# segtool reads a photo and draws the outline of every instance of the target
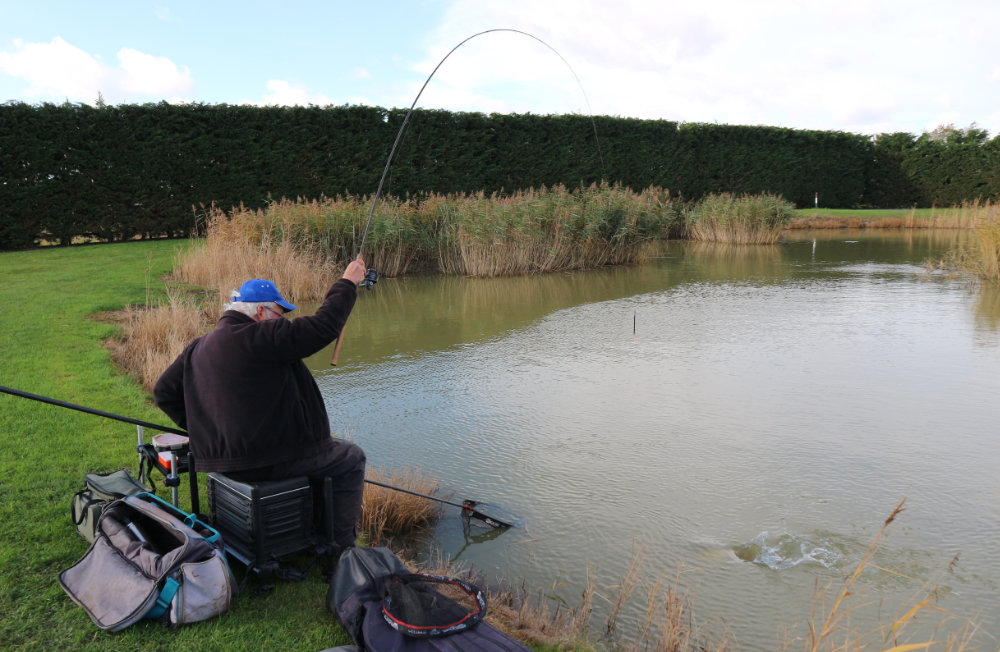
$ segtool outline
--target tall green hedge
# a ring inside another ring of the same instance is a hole
[[[26,248],[42,242],[69,243],[75,235],[109,240],[188,234],[195,228],[202,205],[261,207],[271,199],[373,193],[406,110],[356,106],[324,107],[274,107],[152,104],[91,107],[83,104],[35,105],[14,102],[0,105],[0,249]],[[847,133],[704,124],[573,115],[508,115],[416,110],[400,144],[383,192],[403,197],[424,192],[497,192],[560,184],[572,187],[606,179],[637,190],[656,185],[688,200],[716,192],[780,194],[800,206],[811,205],[816,191],[826,207],[886,207],[956,203],[967,199],[1000,197],[1000,141],[977,129],[943,131],[925,135],[891,134],[876,139]]]

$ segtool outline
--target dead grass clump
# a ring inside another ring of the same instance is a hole
[[[681,579],[684,572],[681,568],[670,582],[666,581],[661,575],[650,582],[639,581],[642,564],[643,554],[640,549],[635,554],[626,576],[618,586],[618,597],[612,602],[606,627],[606,636],[614,637],[617,622],[631,595],[640,590],[645,596],[646,606],[641,619],[636,626],[636,633],[624,647],[626,651],[653,650],[668,652],[724,652],[730,648],[731,636],[725,632],[711,636],[701,631],[694,616],[691,596],[681,587]]]
[[[230,215],[213,206],[208,213],[206,238],[203,245],[196,245],[180,255],[173,271],[173,279],[182,283],[217,289],[220,301],[228,301],[233,290],[249,279],[264,278],[273,281],[286,299],[293,302],[321,299],[348,262],[346,258],[336,261],[306,236],[291,237],[301,230],[289,220],[275,221],[269,213],[270,209],[256,211],[241,209]]]
[[[370,545],[385,545],[388,540],[419,533],[427,529],[440,516],[441,508],[439,503],[413,495],[372,484],[366,482],[359,528]],[[426,495],[433,495],[439,488],[439,482],[422,476],[419,472],[410,470],[394,470],[390,472],[369,468],[367,475],[372,480]]]
[[[596,646],[587,633],[591,611],[591,601],[595,593],[593,574],[589,576],[589,586],[582,591],[580,605],[575,608],[559,607],[554,611],[548,607],[544,598],[530,599],[524,587],[512,587],[486,584],[481,574],[459,563],[444,559],[439,556],[421,564],[417,572],[428,573],[462,579],[483,589],[488,603],[486,621],[517,639],[532,644],[550,646],[560,649],[585,650],[597,650]]]
[[[211,330],[217,316],[213,310],[203,308],[197,300],[174,291],[168,294],[168,303],[158,306],[130,306],[112,316],[122,329],[121,337],[105,342],[115,363],[137,380],[147,392],[151,392],[159,377],[164,371],[193,339]]]

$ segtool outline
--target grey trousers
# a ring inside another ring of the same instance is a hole
[[[333,530],[335,543],[343,549],[355,545],[357,534],[357,525],[361,512],[364,484],[366,458],[362,448],[351,442],[331,437],[329,446],[321,453],[313,457],[237,472],[226,472],[227,476],[241,482],[268,481],[307,475],[313,481],[321,482],[323,478],[329,477],[332,481],[333,515]]]

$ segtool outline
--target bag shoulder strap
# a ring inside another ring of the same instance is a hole
[[[178,590],[180,585],[178,581],[173,577],[167,577],[153,607],[144,615],[145,619],[157,620],[166,613]]]

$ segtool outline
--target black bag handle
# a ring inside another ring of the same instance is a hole
[[[71,503],[71,515],[74,525],[78,526],[83,522],[88,508],[93,504],[105,502],[99,499],[93,498],[92,494],[87,498],[80,511],[79,516],[76,512],[76,497],[90,493],[90,489],[83,489],[74,494],[74,499]]]

